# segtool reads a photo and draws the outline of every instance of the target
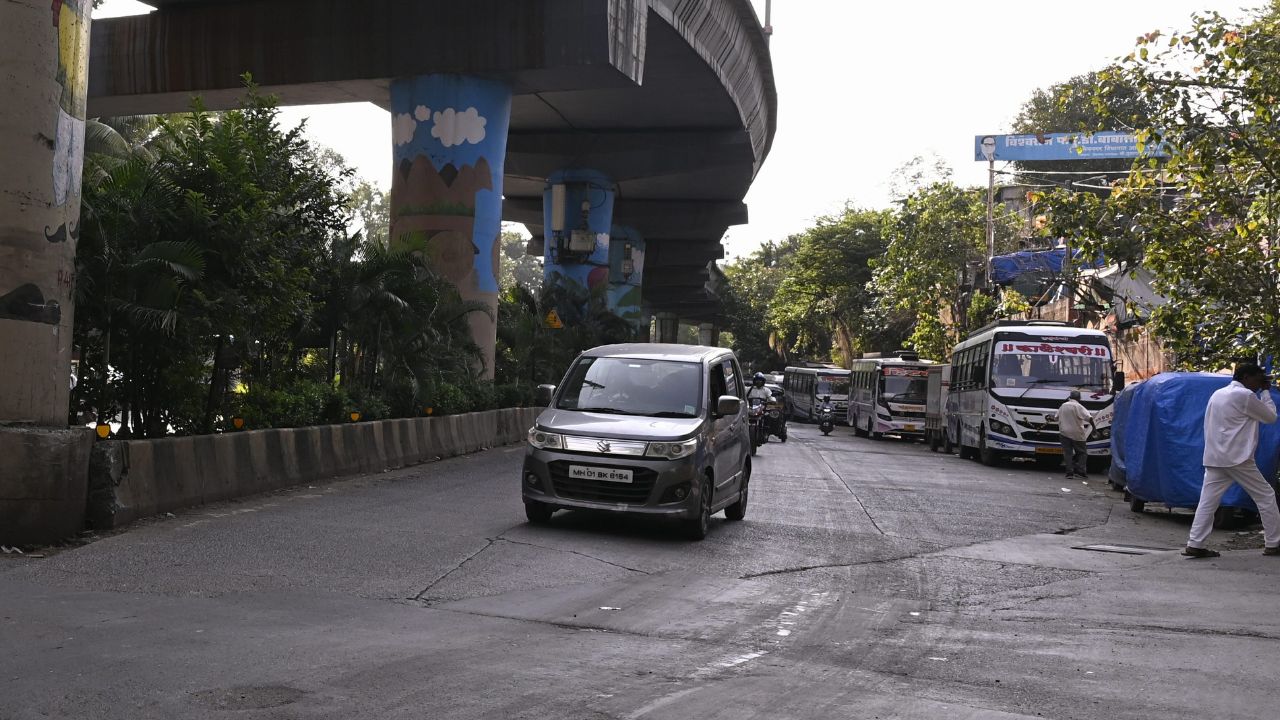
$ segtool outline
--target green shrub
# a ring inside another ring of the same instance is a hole
[[[433,397],[428,399],[430,406],[434,408],[434,415],[450,415],[468,412],[472,403],[466,392],[457,386],[447,383],[442,383],[436,386]]]
[[[469,400],[469,406],[468,411],[473,412],[484,411],[494,409],[496,401],[496,394],[494,386],[492,382],[478,381],[466,390]]]
[[[341,391],[322,382],[303,379],[275,389],[256,384],[236,400],[235,409],[250,428],[278,428],[299,427],[345,420],[350,409],[349,403]]]
[[[533,405],[535,392],[533,386],[516,384],[495,385],[495,408],[527,407]]]

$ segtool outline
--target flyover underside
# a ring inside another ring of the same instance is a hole
[[[197,93],[209,109],[231,108],[242,93],[242,72],[287,104],[370,101],[388,108],[391,79],[430,73],[453,73],[501,79],[514,89],[504,184],[504,219],[523,222],[540,235],[545,178],[564,168],[591,168],[617,182],[616,223],[637,227],[650,243],[644,294],[649,307],[695,320],[714,320],[719,303],[707,291],[708,263],[723,257],[720,241],[727,227],[748,220],[743,198],[772,141],[776,104],[767,50],[748,0],[475,0],[466,3],[390,0],[245,0],[236,2],[160,0],[156,14],[95,23],[90,74],[89,115],[119,115],[183,111]]]

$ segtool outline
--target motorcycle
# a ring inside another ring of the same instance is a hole
[[[829,436],[834,427],[834,412],[832,406],[825,405],[820,408],[819,415],[819,428],[824,436]]]
[[[749,403],[748,419],[749,423],[749,432],[751,440],[751,454],[755,455],[759,446],[767,442],[768,433],[765,428],[766,410],[765,402],[760,399],[751,399]]]
[[[773,435],[777,437],[785,443],[787,439],[787,435],[786,418],[783,413],[780,404],[776,402],[772,402],[767,405],[765,428],[766,426],[766,435]]]

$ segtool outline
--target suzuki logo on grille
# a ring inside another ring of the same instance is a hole
[[[607,453],[611,452],[611,444],[606,440],[599,440],[597,443],[597,447],[600,453]]]

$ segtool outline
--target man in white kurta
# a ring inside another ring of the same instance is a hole
[[[1204,423],[1205,447],[1203,458],[1205,473],[1201,495],[1184,554],[1193,558],[1216,557],[1220,554],[1203,547],[1212,530],[1215,513],[1226,490],[1234,483],[1241,485],[1257,505],[1264,529],[1264,554],[1280,556],[1280,515],[1274,491],[1259,472],[1254,459],[1259,439],[1259,423],[1274,423],[1277,419],[1277,411],[1270,393],[1271,380],[1257,365],[1243,364],[1236,369],[1232,383],[1212,394],[1207,407]]]

